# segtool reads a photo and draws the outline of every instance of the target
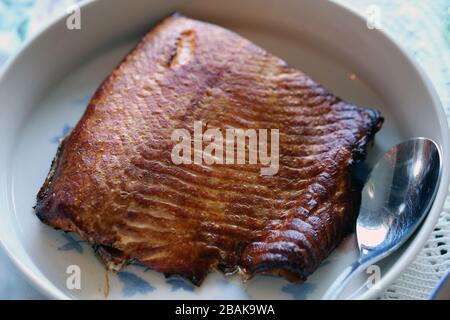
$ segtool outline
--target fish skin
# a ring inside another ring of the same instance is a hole
[[[304,281],[338,244],[353,225],[359,192],[352,183],[349,171],[353,163],[364,160],[366,145],[381,127],[383,119],[378,111],[348,104],[299,71],[235,33],[211,24],[190,19],[177,14],[167,18],[147,34],[137,46],[99,87],[79,122],[61,144],[49,174],[37,196],[36,215],[44,223],[62,230],[77,233],[93,245],[107,266],[123,266],[132,261],[169,275],[180,275],[198,286],[211,270],[219,269],[228,273],[238,272],[248,279],[258,273],[280,275],[292,281]],[[173,165],[170,155],[174,143],[170,139],[173,129],[184,128],[192,132],[193,121],[203,121],[209,128],[280,129],[280,168],[275,176],[260,176],[260,165]]]

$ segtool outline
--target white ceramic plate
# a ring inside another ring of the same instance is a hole
[[[368,29],[363,18],[335,4],[325,1],[213,0],[181,1],[153,0],[137,0],[124,2],[120,0],[102,0],[83,4],[81,12],[81,30],[67,30],[65,16],[57,20],[31,40],[9,64],[0,79],[0,236],[2,244],[14,262],[39,289],[53,298],[105,298],[105,287],[109,284],[108,298],[208,299],[223,298],[288,299],[319,298],[342,269],[357,256],[354,237],[350,235],[304,284],[296,285],[276,277],[258,276],[243,285],[237,277],[227,278],[218,273],[211,274],[200,288],[195,288],[179,279],[164,279],[163,274],[130,265],[123,273],[106,275],[103,265],[96,259],[90,247],[74,235],[67,235],[43,225],[34,215],[35,196],[46,176],[60,138],[77,122],[91,96],[102,80],[126,54],[144,32],[166,15],[177,10],[189,16],[213,22],[236,31],[296,66],[348,101],[381,109],[386,121],[368,158],[369,165],[396,142],[415,136],[425,136],[434,139],[442,149],[444,168],[439,190],[430,214],[415,237],[399,252],[380,264],[382,278],[378,286],[355,294],[356,298],[373,298],[407,267],[422,247],[436,221],[447,192],[450,166],[450,150],[447,123],[439,102],[427,79],[412,60],[382,32]],[[71,264],[81,267],[81,290],[70,290],[66,287],[67,269]],[[365,283],[363,276],[353,288]],[[350,74],[356,74],[356,80],[350,80]]]

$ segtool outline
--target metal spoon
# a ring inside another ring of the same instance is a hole
[[[356,231],[360,255],[359,259],[344,270],[327,291],[321,299],[338,299],[339,295],[354,277],[371,265],[386,257],[400,247],[415,231],[429,211],[436,194],[441,173],[441,158],[438,146],[432,140],[424,138],[415,138],[392,147],[374,167],[362,191],[361,206],[356,226]]]

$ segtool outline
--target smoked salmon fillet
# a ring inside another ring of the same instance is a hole
[[[88,105],[84,114],[70,134],[62,141],[47,178],[37,195],[36,214],[43,223],[68,232],[75,232],[92,244],[109,269],[119,270],[130,263],[137,263],[166,274],[182,276],[199,286],[209,271],[218,269],[226,273],[239,272],[245,279],[259,273],[279,275],[293,281],[304,281],[352,229],[357,208],[358,192],[350,174],[351,165],[364,159],[366,146],[381,127],[383,120],[378,111],[348,104],[295,68],[240,36],[219,26],[190,19],[177,14],[167,18],[154,28],[103,82]],[[184,129],[192,134],[195,121],[203,122],[203,130],[214,128],[224,131],[231,128],[279,130],[279,168],[274,175],[261,175],[262,163],[238,164],[174,163],[170,155],[176,143],[170,138],[175,129]]]

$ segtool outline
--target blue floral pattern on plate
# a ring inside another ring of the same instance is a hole
[[[191,292],[195,291],[194,290],[194,286],[186,281],[186,280],[180,278],[176,278],[174,277],[172,278],[167,278],[166,281],[167,284],[171,285],[171,292],[173,292],[179,290],[183,290]]]
[[[316,289],[316,284],[305,282],[307,283],[297,284],[287,284],[283,286],[282,285],[281,291],[283,292],[291,295],[293,299],[296,299],[301,300],[306,299],[308,295]]]
[[[117,274],[118,278],[123,284],[122,291],[124,297],[131,297],[137,294],[145,294],[153,291],[156,289],[152,285],[142,278],[131,272],[122,271]]]
[[[63,127],[60,134],[53,137],[51,140],[52,143],[59,144],[62,140],[63,139],[69,134],[73,127],[66,123]]]
[[[85,95],[85,96],[75,99],[71,102],[75,105],[85,107],[88,105],[92,97],[92,95]]]
[[[83,254],[83,248],[81,244],[84,243],[86,243],[86,241],[82,240],[76,240],[71,234],[65,233],[63,235],[64,239],[65,237],[66,243],[59,247],[58,250],[65,251],[73,251],[71,250],[78,252],[79,254]]]

